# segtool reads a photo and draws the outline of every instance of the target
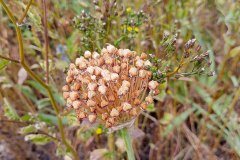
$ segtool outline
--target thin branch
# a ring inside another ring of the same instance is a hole
[[[21,63],[19,61],[11,58],[0,55],[0,58],[10,61],[16,63]]]
[[[24,19],[27,15],[28,10],[29,10],[33,0],[29,0],[29,1],[25,10],[22,16],[19,20],[18,23],[19,25],[22,24],[22,23]]]
[[[48,28],[47,17],[47,8],[46,4],[47,5],[45,0],[42,0],[43,14],[43,19],[44,29],[44,33],[45,49],[45,56],[46,72],[46,82],[48,85],[49,81],[49,60],[48,62],[49,57],[49,53],[48,49],[49,45],[48,33],[48,29],[47,26]]]

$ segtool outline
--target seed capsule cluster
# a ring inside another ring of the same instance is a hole
[[[79,120],[86,118],[92,123],[96,121],[104,124],[108,128],[122,124],[131,120],[139,114],[141,110],[145,110],[148,104],[153,103],[153,99],[152,96],[159,94],[158,87],[158,83],[155,81],[151,81],[151,72],[146,69],[152,64],[147,59],[147,54],[143,53],[139,55],[135,52],[128,49],[118,49],[112,45],[108,45],[107,47],[102,49],[100,54],[96,52],[85,51],[84,55],[76,59],[75,62],[70,64],[66,79],[66,85],[63,86],[63,96],[67,103],[67,106],[75,109],[77,116]]]

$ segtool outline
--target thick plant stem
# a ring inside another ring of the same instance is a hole
[[[124,139],[125,145],[126,147],[128,160],[135,160],[134,151],[133,152],[132,142],[127,128],[124,128],[120,130],[122,138]]]
[[[19,61],[22,66],[30,76],[47,90],[53,108],[56,114],[57,119],[58,123],[58,126],[62,142],[69,150],[72,154],[74,159],[77,160],[78,160],[78,156],[76,152],[72,146],[68,142],[64,132],[64,128],[62,122],[62,120],[60,114],[59,109],[53,96],[50,86],[47,84],[33,72],[27,64],[26,65],[24,54],[23,45],[23,41],[21,31],[17,22],[15,18],[12,13],[4,2],[3,0],[0,0],[0,4],[2,5],[8,16],[12,22],[15,28],[17,35],[18,42],[19,46],[19,51],[20,61]]]

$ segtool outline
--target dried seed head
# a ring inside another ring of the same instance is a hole
[[[158,82],[156,81],[150,81],[148,85],[149,87],[149,89],[153,90],[157,88],[158,84]]]

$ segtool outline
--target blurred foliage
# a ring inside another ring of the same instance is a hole
[[[150,61],[155,65],[151,68],[154,78],[162,82],[159,89],[160,94],[156,96],[154,106],[148,106],[147,112],[139,116],[134,126],[142,130],[145,134],[138,137],[140,131],[132,130],[136,158],[145,159],[240,159],[240,129],[239,125],[240,107],[240,88],[240,2],[232,0],[144,0],[132,1],[98,0],[88,1],[76,0],[72,1],[60,0],[47,1],[49,42],[49,53],[50,85],[61,112],[61,117],[68,137],[81,159],[87,159],[98,156],[108,158],[114,156],[118,159],[126,158],[126,152],[121,150],[122,146],[116,143],[120,137],[118,133],[114,133],[114,150],[108,145],[110,140],[106,130],[101,126],[91,125],[86,122],[78,123],[74,112],[66,110],[64,101],[61,95],[61,86],[63,86],[66,66],[86,50],[96,51],[110,43],[122,48],[128,48],[134,50],[138,53],[144,52],[150,55]],[[60,141],[56,115],[52,108],[47,92],[40,84],[29,77],[24,77],[20,65],[0,58],[0,121],[10,121],[9,125],[16,122],[20,124],[15,131],[24,135],[26,140],[30,140],[34,143],[44,145],[51,141],[55,142],[54,148],[58,156],[63,156],[70,153]],[[24,39],[24,52],[26,59],[32,70],[44,80],[46,70],[45,61],[43,14],[41,1],[33,1],[26,18],[21,25],[21,29]],[[0,7],[0,56],[10,57],[15,60],[19,59],[16,34],[12,25],[2,7]],[[14,1],[5,1],[18,20],[22,14],[28,1]]]

